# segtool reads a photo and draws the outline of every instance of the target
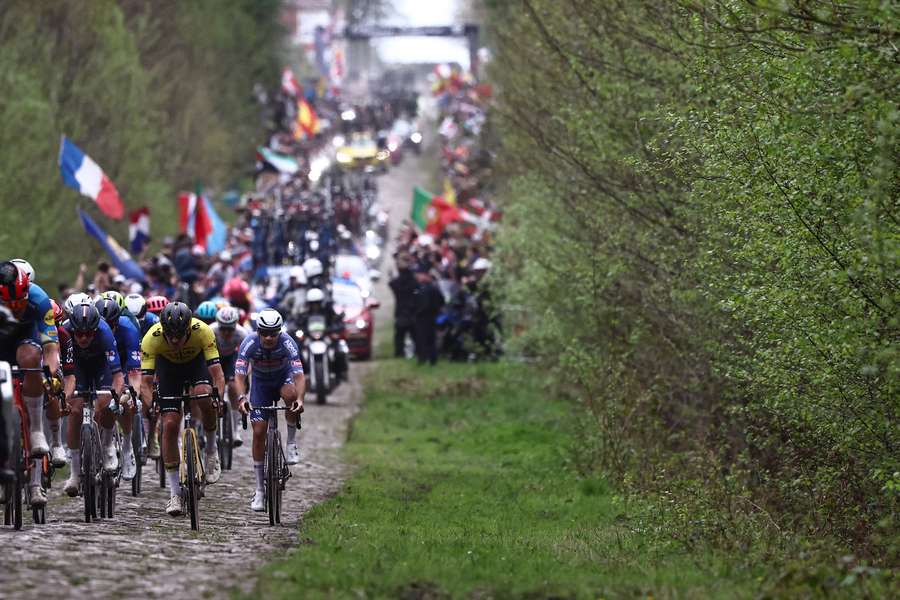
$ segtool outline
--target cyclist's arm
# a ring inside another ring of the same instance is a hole
[[[213,380],[213,383],[218,393],[218,397],[221,399],[225,398],[224,392],[225,388],[225,381],[223,369],[220,363],[209,365],[208,370]]]
[[[124,386],[124,376],[121,370],[113,374],[112,381],[112,388],[117,394],[121,394],[123,390]]]
[[[71,398],[71,397],[75,390],[76,382],[76,378],[74,374],[69,375],[65,375],[64,380],[64,392],[67,399]]]
[[[144,336],[141,342],[141,378],[140,393],[142,401],[146,407],[150,407],[152,403],[153,382],[155,371],[155,365],[156,355],[152,330]]]
[[[305,378],[298,348],[295,341],[290,336],[286,336],[284,344],[288,352],[291,363],[291,372],[295,388],[296,388],[298,401],[302,407],[305,394]]]
[[[235,360],[235,382],[239,394],[248,396],[249,392],[247,385],[247,379],[250,366],[249,356],[255,336],[248,335],[243,340],[238,350],[237,356]]]

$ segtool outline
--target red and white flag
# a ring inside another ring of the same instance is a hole
[[[283,70],[282,74],[281,85],[283,91],[288,94],[295,97],[299,96],[303,89],[297,81],[291,68],[286,66]]]

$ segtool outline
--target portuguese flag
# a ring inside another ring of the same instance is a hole
[[[449,223],[460,221],[461,217],[459,209],[454,205],[446,201],[443,197],[432,194],[418,187],[414,187],[411,220],[421,229],[434,236],[440,235]]]

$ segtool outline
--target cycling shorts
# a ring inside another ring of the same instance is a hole
[[[76,383],[76,390],[80,391],[108,389],[112,387],[112,374],[105,354],[94,358],[74,360],[74,364]]]
[[[211,384],[211,380],[204,355],[200,353],[193,359],[185,363],[174,363],[161,356],[156,357],[155,371],[158,387],[159,397],[182,396],[186,384],[190,391],[191,387],[202,384]],[[182,401],[164,401],[160,400],[159,404],[161,412],[182,411]]]
[[[250,412],[250,418],[252,422],[265,421],[268,417],[268,413],[258,410],[256,407],[271,406],[277,403],[280,398],[282,385],[293,385],[293,376],[290,367],[277,372],[267,373],[263,378],[255,374],[251,375],[250,398],[250,405],[255,408]],[[303,392],[298,390],[298,394]]]
[[[0,361],[9,362],[12,366],[17,364],[16,352],[19,346],[28,344],[42,351],[42,341],[38,323],[18,325],[9,335],[4,337],[0,343]]]

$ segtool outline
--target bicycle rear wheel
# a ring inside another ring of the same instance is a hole
[[[283,475],[286,465],[286,461],[281,442],[280,432],[276,431],[277,448],[276,459],[275,498],[275,522],[281,524],[281,513],[283,493],[283,485],[284,479]]]
[[[200,495],[199,484],[199,475],[197,472],[196,462],[199,455],[196,436],[191,434],[194,432],[189,431],[185,433],[184,439],[186,470],[186,481],[184,482],[187,494],[186,502],[188,511],[190,516],[192,530],[199,530],[199,499]]]
[[[95,485],[97,464],[94,460],[95,456],[94,450],[95,444],[93,428],[87,425],[83,425],[81,433],[82,477],[82,488],[84,504],[84,510],[85,522],[91,522],[92,518],[96,518],[96,504],[97,500],[95,496],[96,487]]]

